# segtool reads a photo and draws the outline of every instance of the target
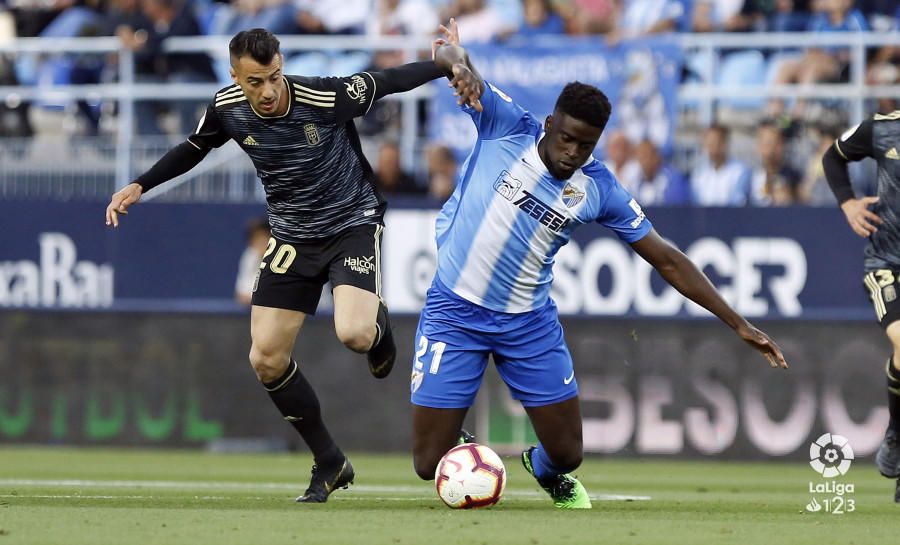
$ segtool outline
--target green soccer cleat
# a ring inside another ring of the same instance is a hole
[[[461,429],[457,441],[457,446],[464,444],[475,443],[475,436],[464,429]]]
[[[577,479],[568,474],[562,474],[550,479],[542,480],[536,478],[531,461],[532,454],[536,447],[532,447],[522,452],[522,463],[526,470],[537,480],[539,485],[549,494],[554,501],[555,507],[562,509],[592,509],[591,501],[585,488]]]
[[[295,501],[299,503],[325,503],[332,492],[340,488],[346,489],[352,484],[355,476],[354,470],[348,459],[345,457],[340,465],[329,468],[324,468],[313,464],[310,484],[308,488],[302,496],[298,497]]]

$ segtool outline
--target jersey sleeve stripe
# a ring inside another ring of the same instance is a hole
[[[849,161],[849,160],[842,150],[841,150],[839,142],[839,139],[835,139],[834,146],[837,151],[844,159]]]
[[[230,94],[241,90],[241,87],[238,85],[232,85],[232,86],[222,90],[216,93],[216,98],[220,98],[226,95],[230,95]]]
[[[237,93],[235,94],[231,94],[229,95],[216,97],[215,101],[218,102],[216,103],[221,102],[225,100],[236,98],[241,98],[245,96],[241,93]]]
[[[295,96],[300,97],[306,98],[311,100],[316,101],[331,103],[333,105],[335,101],[335,97],[322,97],[304,92],[303,91],[295,90],[294,92]]]
[[[295,95],[295,100],[302,103],[309,104],[315,106],[327,108],[331,108],[335,106],[335,102],[321,102],[307,99],[299,95]]]
[[[217,101],[215,104],[216,107],[223,106],[229,104],[247,100],[248,99],[244,96],[239,96],[239,97],[223,100]]]
[[[296,83],[293,83],[294,89],[304,92],[308,93],[312,95],[317,95],[323,98],[332,98],[336,96],[336,91],[321,91],[313,89],[300,85]]]
[[[203,151],[204,148],[202,148],[196,144],[188,138],[187,137],[187,142],[189,143],[199,150]]]

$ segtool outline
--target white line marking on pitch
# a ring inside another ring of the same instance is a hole
[[[70,479],[57,480],[51,479],[0,479],[0,486],[55,487],[110,488],[143,488],[185,490],[282,490],[297,491],[302,485],[286,483],[256,483],[138,480],[92,480]],[[354,485],[348,491],[336,496],[344,499],[406,501],[429,499],[433,496],[423,496],[424,487],[407,486]],[[77,495],[8,495],[0,497],[71,498],[84,498],[97,499],[118,498],[149,499],[155,496],[99,496]],[[593,501],[649,501],[652,497],[641,495],[595,494],[590,496]],[[505,496],[520,499],[544,499],[544,492],[523,490],[506,490]],[[415,496],[402,498],[390,497],[353,497],[352,492],[367,494],[415,494]],[[205,496],[198,499],[218,499],[218,496]],[[229,497],[220,497],[224,499],[234,499]]]

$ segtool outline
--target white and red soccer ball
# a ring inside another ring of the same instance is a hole
[[[500,500],[506,485],[506,472],[502,460],[491,448],[475,443],[466,443],[455,447],[448,451],[439,462],[435,474],[435,484],[438,495],[445,504],[454,509],[467,509],[493,506]]]

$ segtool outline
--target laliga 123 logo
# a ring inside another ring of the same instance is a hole
[[[814,442],[810,446],[810,467],[827,480],[816,483],[809,481],[809,494],[822,494],[826,496],[818,498],[814,495],[806,506],[806,510],[810,512],[817,512],[822,511],[832,514],[842,514],[855,511],[855,501],[852,497],[855,491],[854,483],[846,483],[830,480],[844,475],[848,472],[854,458],[854,453],[847,439],[839,434],[824,433]]]
[[[810,445],[810,466],[825,478],[833,478],[847,473],[854,458],[854,453],[846,438],[840,435],[825,433]]]

